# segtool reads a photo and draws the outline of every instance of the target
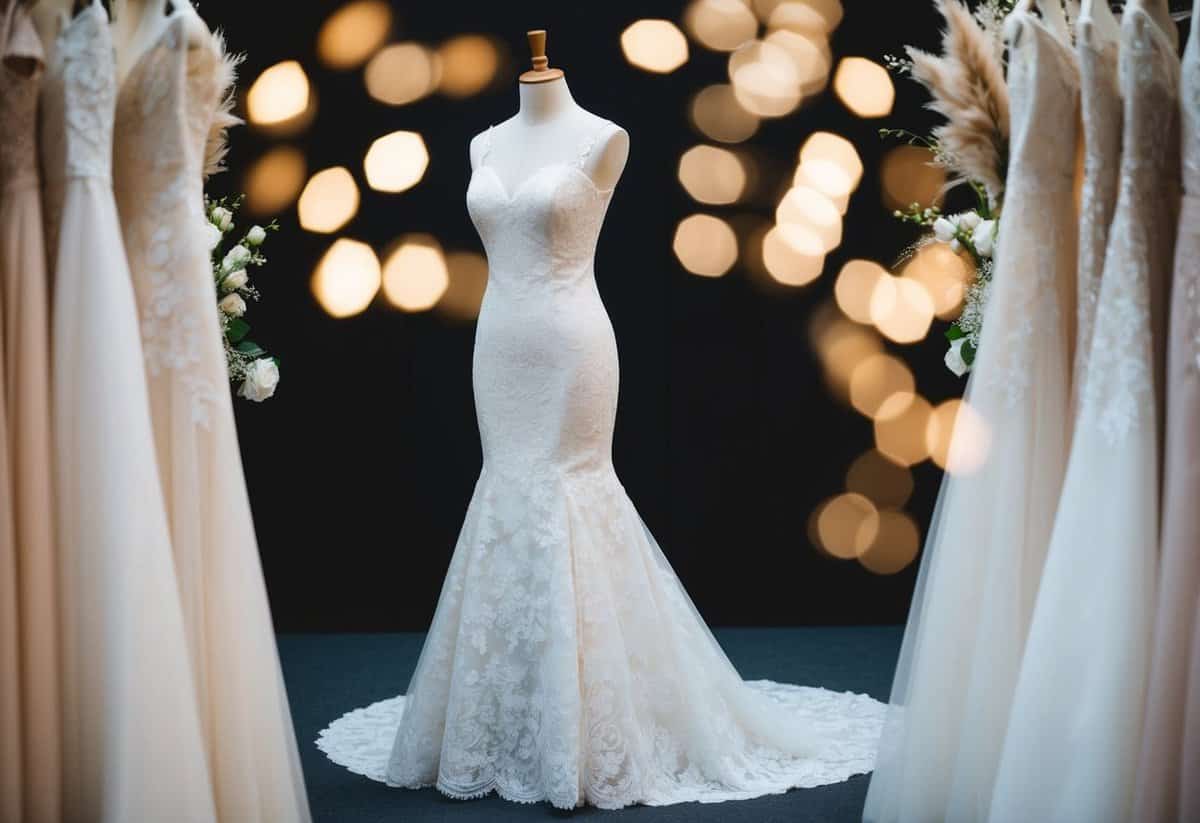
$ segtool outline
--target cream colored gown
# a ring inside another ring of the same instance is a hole
[[[233,63],[185,1],[180,0],[151,47],[132,66],[117,103],[117,139],[114,174],[120,217],[135,286],[157,456],[167,507],[196,692],[220,821],[231,823],[291,823],[310,819],[244,480],[223,351],[208,249],[204,241],[202,189],[210,131],[224,120],[221,108],[233,79]]]

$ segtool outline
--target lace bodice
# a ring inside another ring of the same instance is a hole
[[[23,6],[11,0],[0,18],[0,105],[0,121],[5,127],[4,139],[0,143],[0,188],[35,184],[37,179],[36,118],[43,64],[42,48],[36,32]]]
[[[46,71],[41,101],[43,173],[48,183],[55,184],[69,177],[110,178],[116,81],[113,48],[106,12],[98,0],[61,25],[53,58]]]
[[[188,28],[200,22],[182,9],[167,17],[157,41],[135,61],[117,99],[116,119],[119,136],[114,157],[116,195],[139,306],[147,371],[152,379],[177,373],[189,398],[193,423],[207,427],[217,386],[213,376],[205,373],[202,351],[217,322],[207,249],[202,240],[205,149],[211,127],[225,92],[225,59],[221,42],[210,37],[193,47]]]
[[[612,192],[600,190],[586,172],[586,162],[599,139],[617,128],[606,120],[581,145],[574,161],[553,163],[542,167],[525,179],[510,192],[498,173],[489,163],[493,127],[483,134],[480,158],[467,192],[468,209],[487,252],[490,279],[499,287],[519,288],[523,285],[570,280],[590,271],[599,234]]]
[[[1124,105],[1123,149],[1118,196],[1102,280],[1086,382],[1082,388],[1081,423],[1096,426],[1111,443],[1120,440],[1156,409],[1155,385],[1166,284],[1170,272],[1179,192],[1179,119],[1178,108],[1179,60],[1172,42],[1147,12],[1131,5],[1124,13],[1121,26],[1119,76]]]
[[[1080,386],[1084,379],[1110,226],[1116,206],[1121,147],[1122,105],[1118,84],[1119,27],[1106,2],[1096,2],[1090,14],[1079,19],[1077,30],[1077,44],[1081,81],[1081,105],[1084,151],[1084,174],[1080,205],[1077,313],[1077,343],[1074,380]]]

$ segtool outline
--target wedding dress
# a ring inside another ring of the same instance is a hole
[[[1085,0],[1077,20],[1076,37],[1081,83],[1081,119],[1083,135],[1083,183],[1080,206],[1077,293],[1077,336],[1072,382],[1075,389],[1075,407],[1079,402],[1078,389],[1084,383],[1109,232],[1116,205],[1121,151],[1122,105],[1118,87],[1117,68],[1120,32],[1118,23],[1106,0]]]
[[[993,779],[1065,465],[1069,425],[1069,389],[1077,259],[1073,178],[1076,165],[1078,77],[1064,19],[1017,10],[1008,17],[1011,152],[993,281],[979,352],[964,399],[986,423],[991,446],[982,465],[970,472],[960,454],[988,445],[959,428],[951,444],[950,465],[964,468],[945,477],[919,573],[874,776],[869,789],[863,818],[874,823],[971,822],[986,818]]]
[[[1200,320],[1200,38],[1194,28],[1184,55],[1180,99],[1184,195],[1177,238],[1167,357],[1165,462],[1161,540],[1161,568],[1151,670],[1133,818],[1146,823],[1200,820],[1200,790],[1193,787],[1200,772],[1200,506]]]
[[[294,823],[310,817],[241,464],[208,246],[204,239],[203,182],[207,161],[217,159],[223,150],[224,105],[232,83],[234,63],[185,0],[179,0],[152,45],[137,58],[121,88],[116,107],[115,183],[119,210],[137,298],[155,444],[166,501],[192,667],[219,818],[232,823]]]
[[[467,192],[469,210],[487,251],[490,273],[476,335],[473,375],[484,463],[409,693],[347,714],[322,732],[317,744],[332,760],[374,780],[405,787],[435,786],[450,797],[469,798],[495,791],[509,800],[573,807],[585,802],[604,808],[737,799],[840,781],[871,768],[883,707],[869,697],[741,679],[705,625],[618,480],[610,458],[619,378],[614,334],[594,280],[593,257],[612,190],[600,190],[585,169],[593,145],[612,134],[613,124],[598,120],[574,163],[546,164],[513,188],[488,161],[490,130]]]
[[[44,81],[40,107],[42,146],[50,256],[53,262],[52,413],[62,652],[63,816],[65,820],[104,823],[165,820],[211,823],[215,816],[167,522],[156,464],[134,297],[111,185],[112,130],[116,89],[112,43],[103,6],[97,0],[61,26]]]
[[[4,401],[0,416],[7,428],[6,465],[11,471],[0,505],[13,505],[0,519],[12,518],[1,526],[7,556],[2,571],[3,646],[0,748],[0,820],[54,821],[60,818],[57,580],[52,528],[47,275],[36,145],[37,105],[44,63],[41,43],[24,7],[14,0],[0,0],[0,122],[5,124],[5,138],[0,144],[0,286],[2,297]],[[11,727],[10,710],[18,706],[21,723]],[[19,654],[9,654],[10,638],[17,638]],[[11,776],[19,768],[19,783],[14,787]],[[21,741],[16,751],[9,747],[13,740]]]
[[[1174,41],[1136,1],[1122,13],[1119,73],[1125,112],[1119,195],[1097,303],[1093,341],[1066,475],[997,776],[991,819],[999,823],[1124,823],[1129,820],[1137,765],[1152,624],[1159,525],[1159,393],[1163,384],[1156,344],[1164,334],[1161,311],[1169,277],[1179,191],[1179,125],[1177,91],[1179,64]]]

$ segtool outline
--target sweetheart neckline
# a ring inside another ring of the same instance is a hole
[[[563,168],[573,172],[587,183],[593,193],[602,197],[611,196],[616,186],[602,190],[587,173],[568,162],[558,161],[541,166],[522,180],[511,193],[507,185],[496,170],[490,164],[484,164],[475,169],[472,174],[472,179],[482,171],[488,171],[499,187],[506,203],[511,204],[520,196],[524,189],[542,174],[552,169]]]

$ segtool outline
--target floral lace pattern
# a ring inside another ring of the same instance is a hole
[[[613,330],[596,289],[592,261],[609,198],[583,171],[595,140],[587,140],[574,161],[543,166],[510,192],[488,163],[489,133],[468,191],[469,211],[487,250],[490,273],[477,328],[473,375],[484,463],[444,585],[437,610],[407,696],[352,712],[322,732],[318,745],[338,764],[398,787],[434,786],[451,797],[467,798],[494,791],[508,799],[570,808],[585,802],[604,807],[742,798],[842,780],[871,769],[885,708],[870,697],[743,682],[709,632],[622,488],[610,463],[618,384],[618,360]]]
[[[1050,355],[1040,341],[1047,338],[1059,341],[1068,339],[1069,319],[1063,309],[1074,302],[1069,298],[1076,265],[1073,218],[1073,173],[1077,144],[1075,121],[1080,84],[1074,56],[1034,15],[1017,11],[1009,16],[1010,60],[1008,81],[1012,103],[1012,147],[1005,208],[1002,213],[988,316],[981,341],[976,380],[979,404],[990,409],[993,403],[1012,411],[1026,402],[1033,379]],[[1042,123],[1062,123],[1062,128],[1046,129]]]
[[[1173,252],[1179,177],[1179,118],[1177,105],[1179,58],[1151,17],[1138,9],[1130,9],[1123,18],[1119,75],[1126,107],[1118,199],[1099,294],[1087,379],[1083,385],[1079,424],[1096,428],[1109,444],[1120,442],[1139,424],[1157,413],[1154,335],[1162,330],[1163,303]]]
[[[117,198],[141,314],[141,329],[148,376],[153,380],[175,381],[186,397],[193,425],[210,428],[219,377],[211,371],[209,354],[219,326],[201,229],[204,224],[202,174],[209,126],[224,90],[216,87],[214,67],[220,55],[214,48],[188,49],[186,27],[190,20],[178,11],[169,18],[157,42],[134,64],[117,100],[116,119],[122,138],[117,144],[114,160]]]

